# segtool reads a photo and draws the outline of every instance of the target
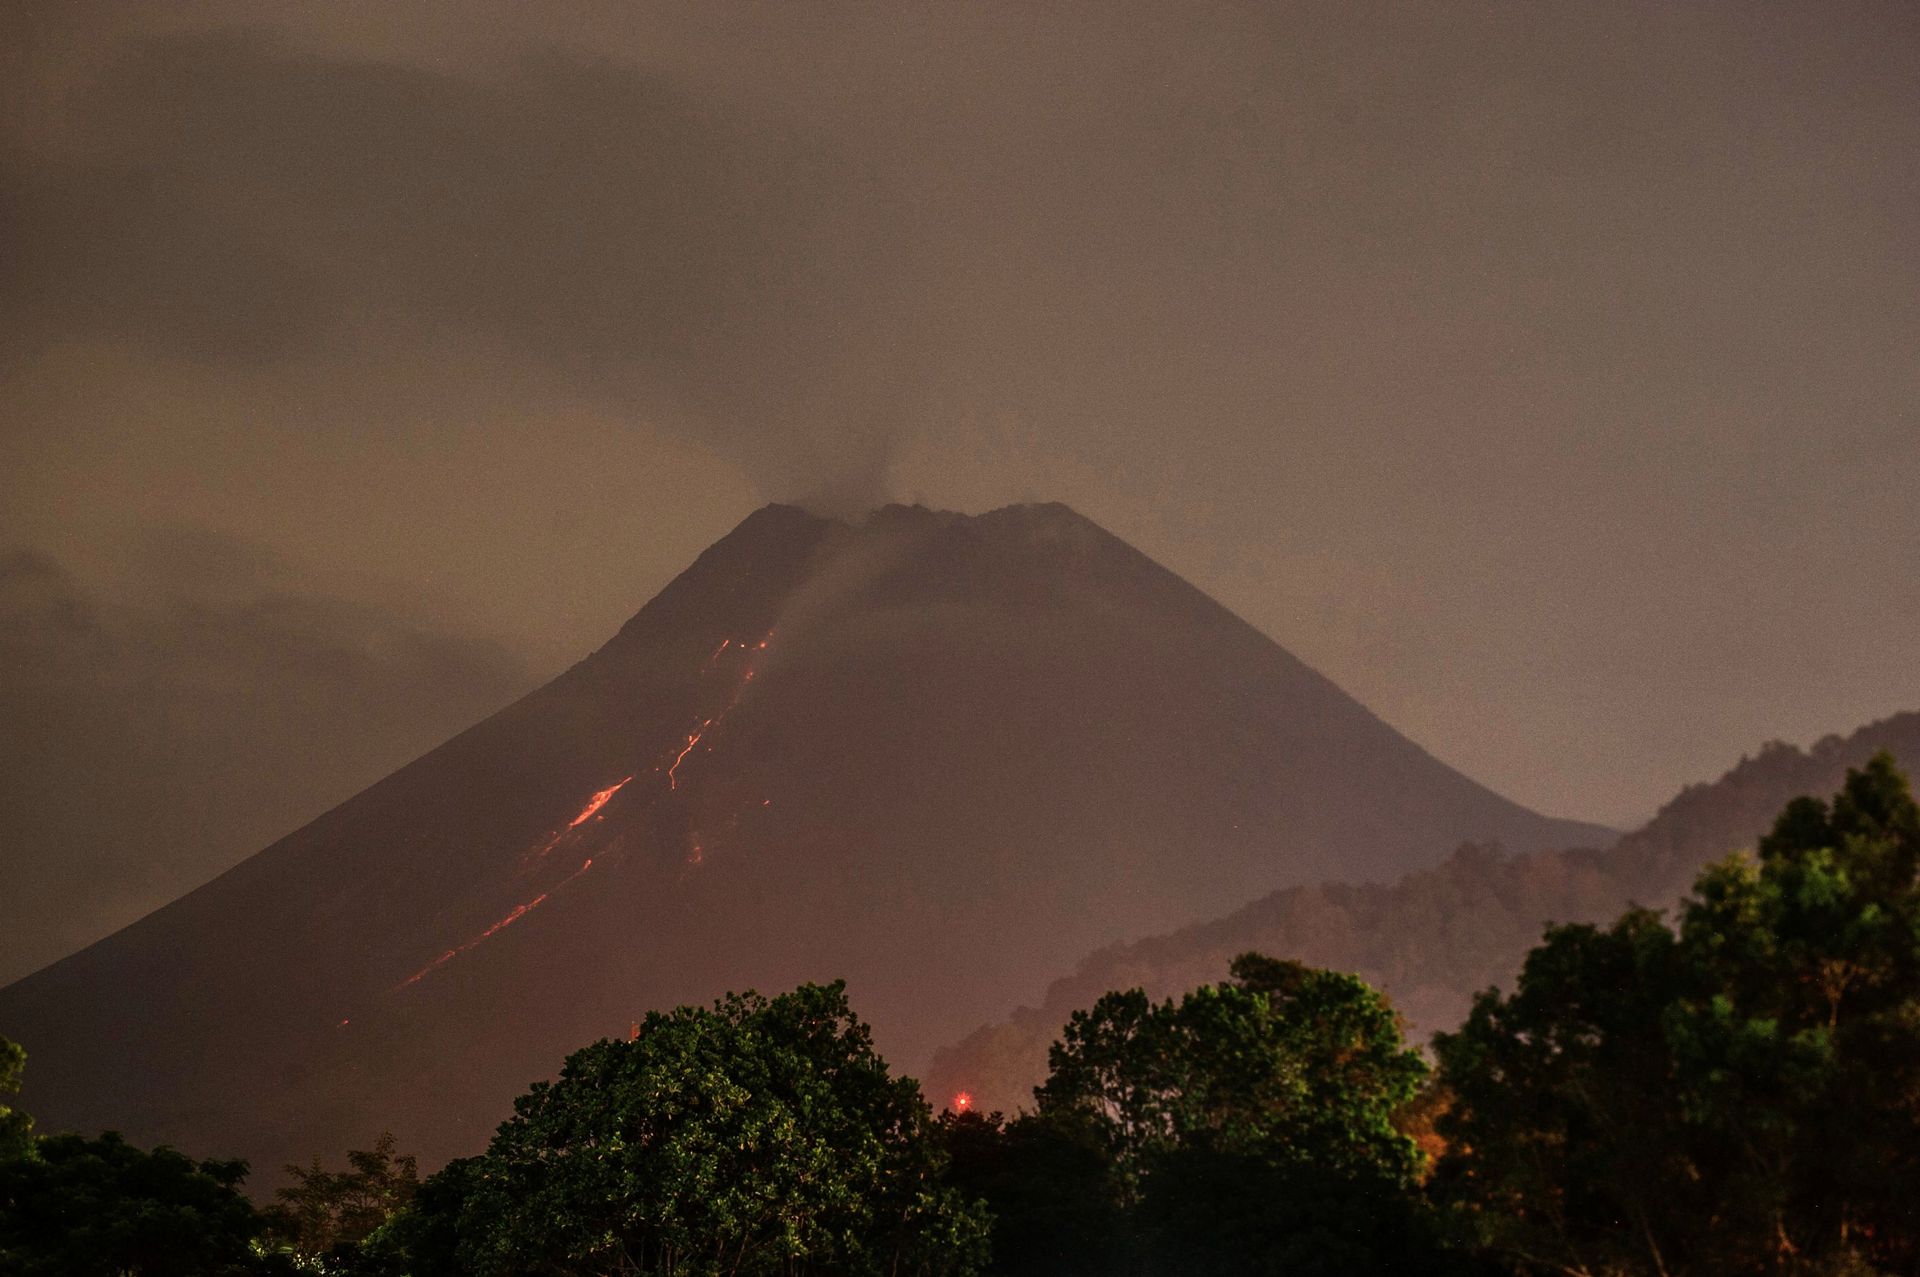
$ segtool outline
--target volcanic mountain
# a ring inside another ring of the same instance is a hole
[[[25,1106],[47,1128],[119,1128],[136,1140],[249,1159],[263,1172],[393,1130],[430,1163],[479,1148],[516,1093],[586,1041],[622,1033],[648,1009],[841,976],[895,1065],[917,1071],[936,1047],[1025,998],[1091,948],[1193,922],[1290,883],[1387,878],[1434,862],[1463,840],[1497,841],[1515,852],[1605,840],[1606,830],[1540,817],[1449,770],[1271,641],[1181,580],[1066,507],[1045,504],[973,517],[891,506],[854,525],[770,505],[708,550],[586,661],[195,891],[86,950],[0,991],[0,1029],[31,1052]]]

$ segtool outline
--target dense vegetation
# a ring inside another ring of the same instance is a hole
[[[1439,1125],[1458,1152],[1442,1163],[1440,1188],[1469,1211],[1485,1243],[1520,1263],[1549,1271],[1608,1273],[1911,1273],[1920,1267],[1920,816],[1904,779],[1885,754],[1849,777],[1831,805],[1809,798],[1790,803],[1753,857],[1731,857],[1702,873],[1674,931],[1649,911],[1631,910],[1610,927],[1561,926],[1531,953],[1512,995],[1482,994],[1463,1028],[1436,1041],[1452,1104]]]
[[[1891,756],[1850,772],[1835,799],[1791,802],[1755,851],[1708,866],[1670,925],[1656,912],[1631,908],[1612,923],[1550,926],[1510,992],[1485,991],[1459,1029],[1436,1038],[1436,1069],[1407,1045],[1395,1010],[1360,978],[1245,952],[1227,979],[1157,1003],[1138,989],[1108,993],[1073,1014],[1050,1051],[1048,1077],[1021,1114],[932,1113],[912,1079],[892,1077],[837,984],[650,1015],[629,1040],[593,1043],[518,1100],[486,1151],[422,1180],[389,1136],[338,1171],[298,1166],[275,1208],[261,1212],[238,1191],[244,1166],[72,1135],[34,1136],[24,1116],[0,1105],[0,1272],[31,1274],[514,1274],[1231,1275],[1425,1273],[1679,1277],[1710,1273],[1834,1277],[1920,1273],[1920,812]],[[0,1039],[0,1094],[17,1088],[21,1052]]]

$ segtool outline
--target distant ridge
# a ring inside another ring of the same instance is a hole
[[[1545,923],[1609,921],[1631,902],[1665,908],[1685,893],[1699,867],[1729,852],[1750,847],[1791,797],[1837,791],[1848,769],[1887,749],[1911,769],[1920,769],[1920,712],[1879,720],[1845,738],[1830,735],[1804,751],[1775,740],[1713,782],[1689,785],[1644,826],[1604,850],[1573,849],[1508,856],[1489,846],[1466,843],[1438,866],[1416,870],[1387,885],[1322,884],[1277,890],[1224,917],[1093,953],[1069,976],[1053,983],[1039,1008],[1024,1007],[938,1052],[926,1080],[935,1095],[967,1090],[982,1108],[1014,1109],[1031,1103],[1030,1088],[1045,1075],[1047,1049],[1071,1013],[1110,989],[1142,986],[1157,998],[1220,979],[1232,957],[1251,948],[1357,974],[1389,992],[1417,1041],[1460,1023],[1478,989],[1508,984]]]
[[[1528,850],[1593,839],[1605,831],[1541,817],[1450,770],[1207,596],[1064,506],[1038,504],[972,517],[896,505],[853,525],[769,505],[708,549],[599,650],[558,678],[144,920],[0,992],[0,1028],[32,1053],[24,1105],[49,1127],[120,1128],[133,1139],[251,1160],[261,1173],[392,1130],[430,1163],[478,1149],[515,1094],[580,1044],[625,1029],[647,1009],[843,975],[889,1057],[917,1071],[935,1047],[1026,996],[1088,949],[1214,915],[1278,884],[1396,875],[1434,862],[1465,838]]]

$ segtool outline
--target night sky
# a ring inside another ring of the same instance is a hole
[[[1064,500],[1212,593],[1452,765],[1543,812],[1627,825],[1771,737],[1805,742],[1920,703],[1920,91],[1920,9],[1911,4],[942,5],[171,3],[16,0],[0,16],[0,980],[21,974],[166,901],[585,655],[710,542],[767,499],[852,514],[890,498],[974,511],[1022,500]]]

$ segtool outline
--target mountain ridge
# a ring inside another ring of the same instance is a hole
[[[1699,868],[1718,856],[1753,845],[1790,798],[1836,792],[1847,772],[1884,748],[1911,767],[1920,766],[1920,712],[1904,712],[1867,724],[1847,736],[1827,735],[1804,750],[1772,740],[1713,781],[1688,784],[1645,825],[1604,848],[1562,848],[1510,856],[1489,845],[1464,844],[1438,865],[1414,870],[1394,883],[1322,883],[1278,889],[1220,917],[1089,953],[1070,974],[1052,982],[1039,1006],[1022,1006],[936,1052],[925,1080],[935,1096],[967,1091],[984,1108],[1015,1109],[1030,1102],[1028,1088],[1045,1077],[1046,1051],[1072,1012],[1110,990],[1138,986],[1161,998],[1220,978],[1234,955],[1252,949],[1358,974],[1392,997],[1417,1041],[1460,1023],[1475,991],[1510,981],[1546,923],[1606,922],[1631,903],[1668,908],[1684,894]]]

